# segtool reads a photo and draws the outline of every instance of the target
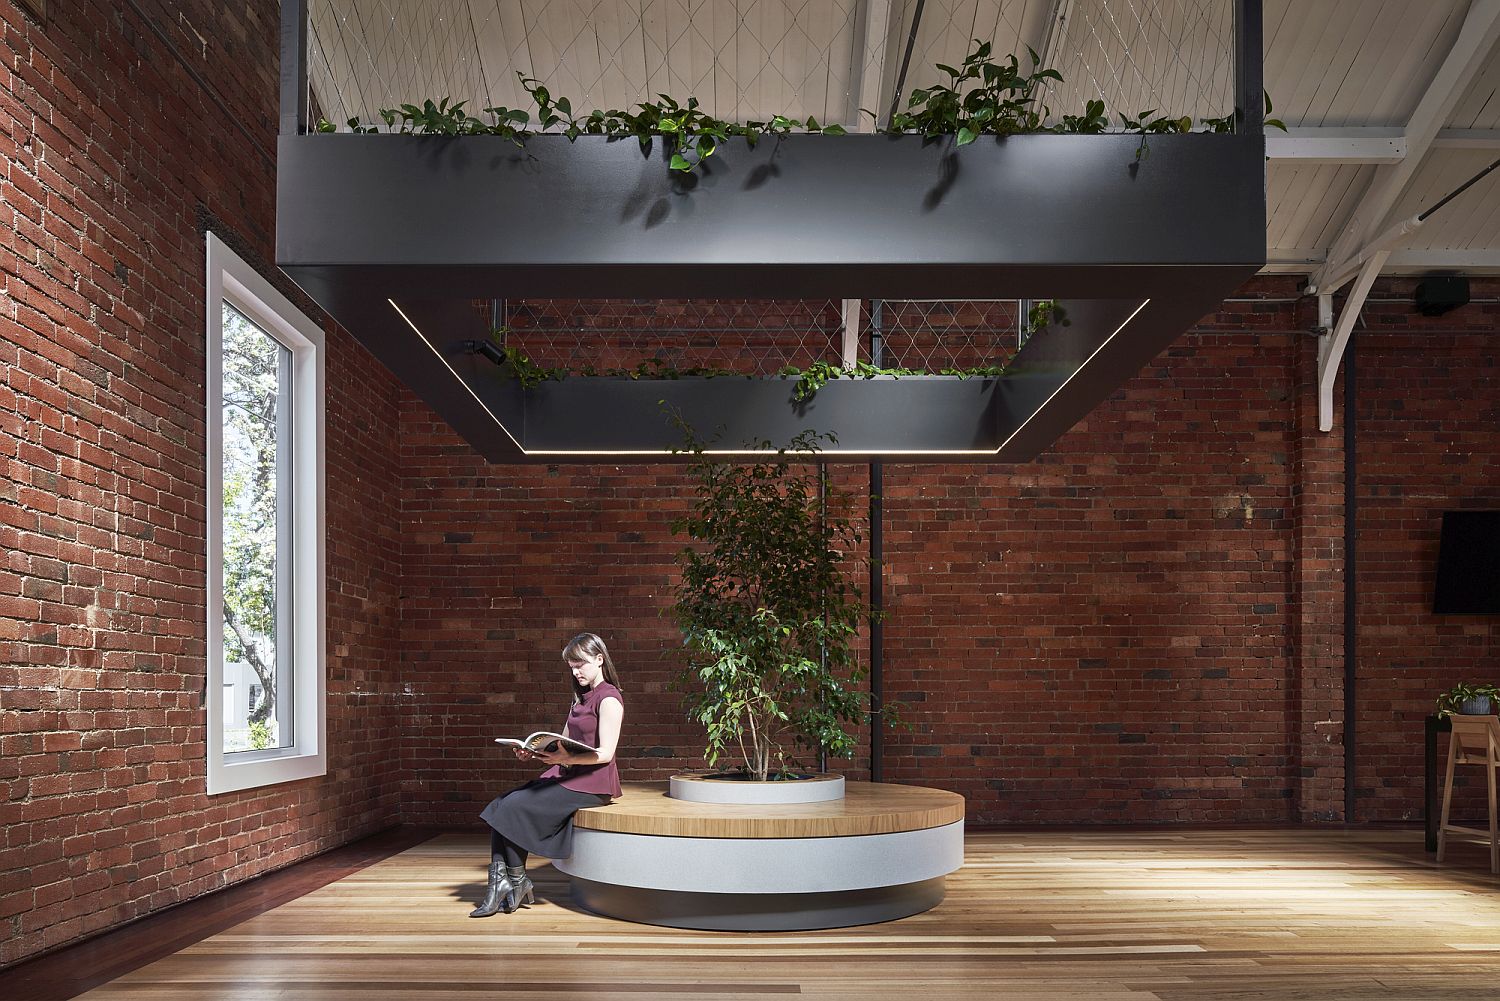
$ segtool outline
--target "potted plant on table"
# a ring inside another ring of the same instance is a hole
[[[688,431],[696,498],[691,512],[673,522],[673,530],[692,541],[678,553],[681,577],[674,613],[683,634],[686,664],[677,681],[694,692],[688,697],[689,715],[708,730],[705,757],[710,769],[737,757],[741,770],[732,776],[759,783],[807,777],[796,767],[795,754],[823,750],[832,756],[851,757],[857,740],[850,727],[867,719],[867,694],[858,688],[865,673],[851,644],[871,613],[845,571],[851,548],[861,540],[845,512],[848,496],[830,487],[820,466],[794,471],[788,451],[802,454],[806,462],[819,451],[819,439],[808,431],[793,438],[790,449],[769,452],[761,462],[719,463],[703,457],[703,446]]]
[[[1471,685],[1464,683],[1459,683],[1437,697],[1436,702],[1439,716],[1456,715],[1487,715],[1494,711],[1494,705],[1500,698],[1500,688],[1490,684]]]

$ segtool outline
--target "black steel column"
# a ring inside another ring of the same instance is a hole
[[[870,627],[870,774],[872,783],[883,780],[882,760],[884,739],[883,700],[883,625],[880,618],[883,613],[883,464],[875,460],[869,464],[870,573],[870,605],[872,613]],[[883,364],[883,342],[882,338],[883,304],[881,300],[871,300],[871,363],[878,368]]]
[[[1263,39],[1262,0],[1236,0],[1234,9],[1235,81],[1235,132],[1245,134],[1264,134]]]
[[[1357,702],[1357,534],[1356,397],[1356,338],[1351,335],[1344,353],[1344,389],[1343,410],[1344,432],[1344,667],[1343,690],[1344,802],[1344,821],[1351,824],[1355,819],[1356,755],[1355,713]]]
[[[817,462],[819,520],[825,554],[828,548],[827,519],[827,472],[825,463]],[[826,677],[828,667],[826,637],[826,633],[829,622],[825,591],[822,620],[825,631],[825,639],[820,645],[820,662],[821,676]],[[818,773],[827,773],[827,746],[820,741],[818,752]]]
[[[282,0],[281,9],[280,92],[281,134],[288,135],[300,134],[306,131],[307,99],[306,53],[307,49],[307,0]]]

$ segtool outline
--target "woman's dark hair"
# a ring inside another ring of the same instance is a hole
[[[599,656],[603,658],[603,680],[619,689],[619,683],[615,667],[603,639],[595,634],[586,632],[577,635],[566,644],[562,652],[564,663]],[[581,685],[570,675],[575,701],[582,699],[589,689]]]

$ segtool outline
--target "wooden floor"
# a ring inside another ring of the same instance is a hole
[[[1451,863],[1439,868],[1421,848],[1421,831],[1289,830],[1239,832],[969,833],[965,866],[949,878],[947,900],[937,909],[903,921],[854,929],[773,934],[687,932],[629,924],[576,911],[569,900],[566,879],[547,865],[533,866],[540,903],[515,915],[472,920],[466,915],[478,896],[488,849],[482,836],[442,835],[243,922],[83,995],[86,999],[418,1001],[480,997],[733,999],[777,995],[848,999],[1085,998],[1133,999],[1364,998],[1500,998],[1500,881],[1488,874],[1484,849],[1455,844]]]

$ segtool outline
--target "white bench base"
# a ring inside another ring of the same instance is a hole
[[[841,927],[897,919],[927,910],[943,900],[945,876],[963,865],[963,823],[959,821],[939,827],[872,835],[796,838],[708,838],[643,835],[576,828],[573,857],[553,863],[573,879],[573,900],[590,911],[627,920],[694,929],[763,931]]]

